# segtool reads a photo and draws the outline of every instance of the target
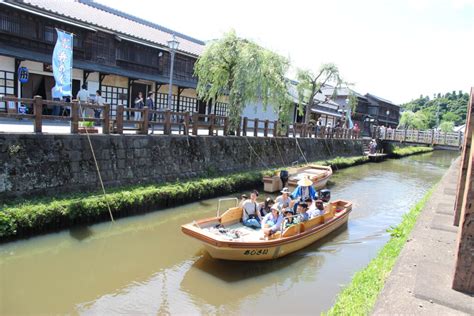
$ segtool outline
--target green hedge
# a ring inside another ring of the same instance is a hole
[[[432,152],[434,149],[431,147],[421,147],[416,146],[402,147],[394,146],[391,152],[391,156],[395,158],[399,158],[411,155],[422,153]]]
[[[3,205],[0,215],[0,240],[37,234],[47,231],[60,229],[79,224],[86,224],[109,219],[109,214],[105,197],[108,199],[114,217],[120,217],[173,206],[205,198],[214,197],[261,185],[262,175],[275,174],[276,170],[268,170],[235,174],[214,178],[198,179],[158,185],[133,186],[110,189],[106,197],[99,193],[66,195],[58,199],[42,198],[18,202],[10,205]],[[363,163],[369,160],[364,156],[357,157],[340,157],[329,160],[315,162],[315,164],[331,165],[336,170]]]
[[[188,202],[233,192],[261,183],[262,176],[261,172],[247,172],[210,179],[199,179],[160,185],[151,185],[116,189],[104,196],[99,194],[84,196],[78,195],[60,199],[40,199],[24,202],[11,206],[5,205],[0,213],[0,238],[29,235],[39,233],[43,231],[68,227],[75,224],[96,222],[96,221],[108,219],[109,215],[106,198],[115,217],[141,213],[150,210],[169,207]]]
[[[388,230],[391,234],[391,238],[374,259],[371,260],[367,267],[355,274],[352,280],[338,296],[334,305],[327,313],[327,315],[369,315],[381,290],[395,263],[401,250],[405,244],[418,216],[432,193],[432,188],[408,213],[404,214],[402,222],[396,227]]]

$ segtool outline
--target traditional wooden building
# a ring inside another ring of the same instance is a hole
[[[369,114],[374,118],[378,125],[382,125],[386,127],[397,128],[400,118],[400,106],[399,106],[388,100],[379,97],[372,94],[367,93],[365,96],[368,101],[368,110]]]
[[[383,125],[388,127],[395,128],[398,126],[400,115],[400,107],[392,102],[370,94],[363,95],[351,89],[345,87],[337,90],[337,94],[334,100],[339,106],[339,111],[343,112],[348,110],[349,104],[349,98],[354,95],[357,99],[357,105],[354,113],[352,113],[352,121],[358,125],[365,135],[369,135],[370,126],[375,125]],[[322,89],[324,94],[328,97],[332,97],[334,91],[334,87],[328,86]]]
[[[29,98],[39,94],[46,99],[51,99],[51,88],[55,85],[51,66],[52,54],[56,39],[55,27],[74,34],[73,67],[73,96],[75,96],[83,83],[87,83],[90,96],[95,95],[95,90],[100,90],[107,103],[112,104],[111,111],[114,116],[116,105],[130,106],[140,91],[146,95],[149,91],[155,92],[155,103],[159,109],[167,106],[170,65],[170,50],[167,43],[175,35],[180,44],[175,56],[174,64],[172,110],[227,115],[227,104],[220,102],[210,105],[198,100],[196,93],[197,78],[193,76],[195,62],[204,49],[204,42],[89,0],[72,0],[52,1],[30,0],[2,0],[0,4],[0,95],[8,95]],[[29,71],[29,81],[22,85],[18,80],[17,71],[19,67],[27,67]],[[0,111],[6,111],[7,104],[0,104]]]

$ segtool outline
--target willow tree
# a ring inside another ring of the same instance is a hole
[[[237,129],[244,108],[249,103],[261,101],[265,110],[270,103],[284,120],[288,117],[289,109],[289,102],[287,84],[285,77],[290,62],[285,58],[260,46],[253,42],[245,39],[239,38],[233,30],[223,36],[223,38],[213,41],[207,45],[203,53],[196,62],[194,71],[198,79],[197,91],[199,98],[205,101],[215,100],[221,96],[228,96],[230,127],[231,131]]]
[[[315,98],[317,94],[321,92],[321,88],[326,84],[332,83],[335,87],[333,96],[337,96],[337,89],[341,87],[343,81],[339,73],[338,67],[332,63],[328,63],[322,65],[316,74],[309,70],[303,70],[299,69],[297,72],[297,80],[298,82],[297,87],[299,103],[299,111],[301,114],[305,111],[305,123],[309,123],[311,116],[311,109],[316,105],[324,101]]]

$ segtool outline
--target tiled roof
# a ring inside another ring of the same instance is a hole
[[[198,56],[203,52],[205,44],[204,42],[144,20],[94,2],[90,0],[24,0],[22,1],[7,1],[13,4],[20,5],[25,5],[32,9],[49,12],[72,20],[77,22],[81,22],[89,26],[103,28],[117,33],[117,35],[124,35],[153,44],[167,48],[167,42],[172,38],[172,34],[175,34],[177,39],[180,43],[178,51],[184,52],[193,55]]]
[[[352,93],[358,97],[362,98],[366,98],[363,95],[349,88],[345,87],[342,87],[337,89],[337,95],[340,96],[348,96]],[[321,89],[324,95],[329,96],[331,96],[332,95],[334,91],[334,87],[326,85],[326,86]]]
[[[381,102],[387,103],[395,106],[399,106],[393,103],[393,102],[382,98],[374,95],[372,94],[367,93],[365,97],[372,98]]]

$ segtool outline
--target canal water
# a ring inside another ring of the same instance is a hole
[[[368,164],[339,171],[333,176],[331,187],[333,198],[341,198],[353,201],[353,209],[348,224],[320,241],[300,251],[275,261],[250,263],[220,261],[211,259],[203,250],[200,244],[181,233],[180,225],[199,218],[214,216],[218,199],[211,199],[149,214],[119,220],[114,224],[104,223],[33,238],[0,246],[0,315],[46,314],[246,314],[317,314],[330,308],[342,287],[350,281],[353,274],[365,266],[376,254],[389,238],[386,228],[399,223],[402,217],[441,177],[458,153],[438,151],[437,152],[374,164]]]

